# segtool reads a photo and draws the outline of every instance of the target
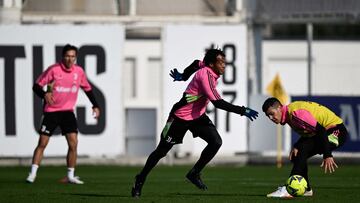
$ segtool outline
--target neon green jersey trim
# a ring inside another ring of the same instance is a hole
[[[337,147],[339,144],[338,137],[333,134],[329,134],[331,135],[328,135],[328,138],[329,142],[335,144]]]
[[[195,95],[187,94],[185,95],[187,103],[190,103],[195,101],[202,97],[202,95]]]

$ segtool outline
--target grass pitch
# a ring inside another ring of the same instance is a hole
[[[32,184],[24,183],[30,167],[0,167],[0,202],[118,202],[207,202],[280,202],[284,201],[301,202],[358,202],[360,198],[360,166],[354,165],[341,165],[334,174],[324,174],[319,166],[310,166],[310,179],[314,192],[314,197],[301,197],[287,200],[267,198],[266,194],[273,191],[280,185],[286,181],[290,170],[290,166],[285,166],[278,170],[275,166],[252,166],[238,167],[226,166],[206,167],[202,175],[204,181],[210,190],[204,192],[199,190],[185,180],[184,176],[191,166],[157,166],[149,176],[145,185],[140,199],[135,199],[130,196],[130,191],[135,175],[141,167],[107,166],[81,166],[77,167],[76,173],[85,181],[84,185],[63,184],[58,181],[66,174],[66,167],[39,167],[37,181]]]

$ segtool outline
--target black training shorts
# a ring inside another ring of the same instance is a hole
[[[46,112],[43,114],[42,121],[39,131],[40,134],[44,134],[50,136],[51,136],[54,130],[59,126],[63,135],[65,135],[69,133],[76,133],[78,132],[77,121],[75,116],[73,112],[71,111],[61,111],[57,112]]]
[[[206,114],[203,115],[196,119],[188,121],[183,120],[173,115],[170,115],[164,128],[161,134],[161,140],[173,145],[182,143],[185,134],[188,130],[192,132],[193,137],[199,137],[204,140],[216,140],[221,139],[219,134],[211,120],[210,120]]]

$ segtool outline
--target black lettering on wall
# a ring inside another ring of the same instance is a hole
[[[236,48],[234,44],[226,44],[223,46],[223,50],[226,55],[226,70],[222,78],[224,84],[229,85],[234,85],[236,82],[236,69],[237,71],[236,64]],[[229,53],[230,51],[230,55]]]
[[[43,51],[42,46],[33,46],[33,83],[35,83],[37,78],[38,77],[39,77],[43,70]],[[38,130],[40,126],[39,127],[42,114],[43,103],[42,99],[38,97],[34,92],[33,94],[33,112],[34,110],[33,119],[33,124],[35,129]]]
[[[16,103],[15,96],[15,62],[16,58],[25,58],[25,50],[24,46],[0,46],[0,58],[4,58],[5,75],[4,79],[5,83],[4,88],[5,86],[5,96],[4,94],[5,102],[5,132],[6,136],[16,136],[16,112],[15,101]]]
[[[106,103],[105,97],[101,90],[89,80],[92,86],[92,90],[96,98],[101,110],[101,115],[98,120],[97,124],[93,125],[86,124],[85,120],[85,116],[86,110],[84,107],[77,107],[76,112],[77,112],[78,124],[79,131],[84,134],[91,135],[99,134],[104,131],[105,127],[106,119]],[[92,55],[96,56],[96,74],[98,75],[106,71],[106,56],[104,48],[98,45],[87,45],[81,47],[78,54],[77,63],[85,69],[86,69],[85,58]]]

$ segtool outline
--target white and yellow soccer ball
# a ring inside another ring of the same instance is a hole
[[[289,177],[286,183],[286,189],[289,194],[295,197],[302,196],[303,196],[308,186],[307,187],[307,182],[304,177],[303,177],[299,175],[293,175]]]

